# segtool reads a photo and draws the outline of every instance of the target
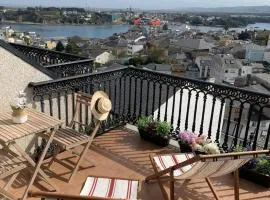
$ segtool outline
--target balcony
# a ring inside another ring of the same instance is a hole
[[[269,103],[270,97],[267,95],[224,85],[220,85],[196,80],[179,77],[131,67],[122,67],[122,68],[96,73],[86,74],[37,83],[30,83],[33,92],[34,108],[63,120],[68,124],[74,110],[74,92],[81,91],[88,93],[92,93],[97,90],[105,90],[112,100],[113,109],[109,118],[102,126],[103,132],[110,129],[129,123],[134,124],[139,117],[143,115],[151,115],[156,119],[169,122],[173,125],[173,129],[187,130],[192,131],[200,135],[204,134],[210,139],[217,142],[226,151],[237,146],[250,146],[253,150],[260,149],[268,149],[270,145],[269,140],[270,135],[269,110]],[[87,111],[79,117],[82,122],[90,123],[90,116]],[[262,123],[266,126],[262,129]]]
[[[61,159],[66,161],[66,167],[55,162],[50,170],[46,170],[51,179],[55,180],[62,192],[78,194],[85,180],[88,175],[105,175],[112,176],[121,174],[124,178],[138,178],[142,180],[152,172],[148,155],[152,153],[159,153],[178,152],[178,147],[161,148],[140,140],[138,133],[122,127],[128,125],[134,125],[139,117],[145,115],[151,115],[156,119],[171,123],[174,130],[187,130],[192,131],[200,135],[204,135],[216,142],[226,151],[238,146],[249,147],[253,149],[270,149],[270,135],[269,104],[270,96],[233,87],[205,82],[131,67],[124,67],[102,72],[92,73],[92,60],[60,53],[14,44],[15,48],[54,74],[54,80],[29,84],[29,94],[33,99],[32,107],[40,111],[56,117],[68,124],[74,112],[75,100],[75,92],[80,91],[91,93],[98,90],[104,90],[110,97],[113,106],[110,116],[102,125],[98,136],[88,153],[88,157],[94,157],[96,162],[96,168],[84,168],[80,170],[76,179],[72,184],[68,184],[66,180],[70,172],[70,154],[66,152],[61,154]],[[191,182],[187,187],[181,188],[180,184],[176,186],[177,196],[181,199],[192,199],[197,200],[214,198],[204,182]],[[270,198],[269,190],[250,183],[241,179],[241,199],[265,199]],[[231,176],[226,176],[213,181],[218,187],[218,192],[223,199],[233,199],[233,185]],[[162,199],[160,190],[157,184],[144,184],[140,199]],[[27,181],[27,175],[19,177],[14,189],[15,196],[21,196]],[[87,107],[81,107],[82,113],[79,117],[80,122],[90,124],[92,119]],[[39,180],[39,184],[35,184],[36,189],[44,190],[44,183]],[[80,125],[73,128],[80,131]]]
[[[58,158],[65,162],[65,166],[56,162],[51,166],[50,170],[46,170],[46,164],[44,168],[47,173],[59,188],[61,193],[72,194],[79,194],[82,186],[87,176],[91,175],[104,176],[119,176],[125,178],[133,178],[142,180],[148,175],[153,173],[148,155],[151,153],[168,153],[176,151],[178,150],[174,148],[161,148],[146,142],[140,140],[139,135],[135,132],[125,128],[118,128],[108,132],[96,138],[94,143],[88,153],[87,157],[94,159],[96,167],[88,168],[89,164],[84,161],[83,166],[76,175],[76,179],[71,183],[66,183],[69,177],[74,156],[67,152],[62,153]],[[214,199],[213,195],[207,185],[204,181],[193,181],[184,187],[182,188],[180,184],[176,185],[176,199],[189,199],[193,200]],[[253,199],[262,200],[270,198],[270,191],[264,188],[247,181],[240,179],[240,199],[245,200],[251,200]],[[234,199],[232,175],[228,175],[217,179],[213,179],[213,182],[217,189],[217,191],[221,198],[225,200],[229,200]],[[162,199],[162,194],[157,183],[142,184],[142,190],[139,194],[142,200]],[[19,197],[23,194],[28,178],[27,171],[19,176],[11,191],[14,195]],[[33,190],[41,190],[46,191],[47,186],[45,182],[39,179],[34,185]]]

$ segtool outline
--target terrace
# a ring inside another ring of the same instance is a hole
[[[251,146],[252,150],[261,149],[269,149],[270,143],[270,123],[266,129],[262,128],[261,124],[268,121],[269,104],[270,96],[233,87],[184,78],[131,67],[127,67],[94,73],[83,69],[92,69],[91,60],[78,59],[75,61],[66,60],[61,63],[48,61],[50,65],[42,66],[52,70],[55,76],[54,80],[29,84],[29,90],[33,96],[33,108],[62,120],[67,126],[74,113],[75,100],[74,93],[80,91],[91,94],[95,91],[102,90],[108,94],[112,102],[113,107],[108,119],[103,123],[99,132],[99,136],[95,138],[94,143],[87,153],[89,157],[95,158],[96,167],[92,168],[87,167],[80,169],[75,180],[71,184],[67,184],[67,178],[70,172],[70,160],[73,155],[66,152],[61,154],[61,159],[67,162],[65,166],[55,162],[49,171],[44,164],[43,170],[58,184],[60,192],[78,194],[87,176],[92,175],[105,175],[112,176],[121,174],[124,178],[138,178],[142,180],[148,175],[153,173],[148,156],[151,153],[158,153],[179,152],[178,148],[172,145],[166,148],[161,148],[141,140],[136,132],[129,129],[130,125],[134,125],[139,116],[151,115],[156,119],[171,123],[174,129],[187,130],[192,131],[200,135],[204,134],[210,139],[217,142],[225,151],[237,146]],[[191,182],[186,186],[176,185],[176,196],[180,199],[192,199],[197,200],[214,198],[205,182]],[[241,179],[240,188],[240,199],[270,199],[270,192],[266,189]],[[233,199],[233,186],[232,179],[229,175],[213,180],[219,194],[223,199]],[[163,199],[157,183],[143,184],[140,199]],[[13,194],[20,197],[26,186],[28,176],[26,171],[25,175],[21,175],[15,183],[13,189]],[[80,107],[82,113],[79,117],[80,122],[90,124],[92,119],[86,108]],[[39,180],[35,185],[34,189],[45,190],[43,181]],[[72,73],[67,73],[62,66],[72,65]],[[40,63],[44,56],[37,50],[40,58],[36,61]],[[30,58],[27,49],[24,54]],[[26,48],[20,45],[17,49]],[[33,53],[35,60],[38,55]]]
[[[52,180],[56,183],[59,188],[61,193],[70,194],[79,194],[82,186],[87,176],[91,175],[104,176],[119,176],[125,178],[143,179],[148,175],[153,173],[151,165],[148,156],[149,153],[167,153],[175,151],[177,149],[167,148],[161,148],[146,142],[141,141],[137,133],[128,129],[119,128],[108,132],[96,138],[94,143],[87,154],[90,158],[95,158],[96,167],[92,168],[88,168],[89,164],[85,162],[77,174],[75,180],[71,183],[67,183],[72,164],[72,154],[65,152],[58,157],[67,164],[65,165],[55,162],[50,169],[51,170],[45,170]],[[214,199],[212,194],[205,181],[194,181],[181,188],[181,184],[176,185],[176,199],[189,199],[193,200]],[[245,200],[253,200],[255,199],[262,200],[270,198],[270,191],[265,188],[241,179],[240,182],[240,199]],[[223,200],[230,200],[234,198],[232,175],[221,177],[213,180],[218,193]],[[142,190],[139,194],[140,199],[148,200],[155,199],[162,199],[162,195],[158,183],[142,184]],[[18,178],[11,191],[14,195],[20,197],[24,191],[28,180],[27,171]],[[40,190],[47,191],[47,185],[41,179],[34,184],[33,190]],[[36,198],[29,198],[34,200]],[[44,168],[46,169],[46,164]]]

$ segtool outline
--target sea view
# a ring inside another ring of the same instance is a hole
[[[130,25],[51,25],[31,24],[11,24],[9,25],[13,27],[18,31],[26,31],[35,32],[40,35],[44,38],[67,37],[68,37],[76,35],[83,37],[94,38],[105,38],[110,36],[114,33],[127,32],[130,27]],[[7,25],[3,25],[3,26],[7,26],[10,24],[5,24]]]
[[[110,36],[115,33],[125,32],[132,26],[127,24],[121,25],[51,25],[31,24],[9,24],[13,27],[19,31],[30,31],[35,32],[39,34],[44,38],[70,37],[76,35],[83,37],[96,38],[105,38]],[[231,30],[241,31],[247,29],[254,29],[254,28],[262,30],[265,29],[270,30],[270,23],[258,23],[254,24],[251,24],[246,27],[240,28],[232,28]],[[192,29],[198,29],[202,32],[207,32],[211,30],[222,30],[223,28],[216,27],[198,26],[191,26]],[[172,30],[176,30],[183,31],[186,29],[186,25],[184,23],[183,25],[170,27]],[[8,24],[1,26],[8,26]]]

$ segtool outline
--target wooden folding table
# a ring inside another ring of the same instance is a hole
[[[63,122],[57,119],[47,115],[39,112],[33,109],[27,108],[28,117],[28,121],[23,124],[16,124],[12,122],[12,118],[11,113],[1,114],[0,117],[0,143],[3,147],[3,148],[20,156],[26,159],[29,163],[34,169],[33,174],[25,192],[22,199],[24,200],[27,198],[27,194],[29,190],[33,184],[36,177],[39,173],[56,191],[58,190],[56,186],[53,181],[48,178],[44,171],[41,170],[41,164],[42,164],[50,145],[53,140],[56,130],[62,126]],[[37,163],[35,163],[33,159],[16,143],[18,140],[29,135],[35,134],[39,134],[42,133],[47,133],[49,137],[45,146],[43,150]]]

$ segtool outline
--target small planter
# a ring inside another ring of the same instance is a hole
[[[164,137],[159,135],[155,135],[153,138],[153,143],[154,143],[159,146],[164,147],[168,146],[169,145],[169,141],[170,141],[169,137]]]
[[[270,176],[267,176],[259,173],[253,170],[245,168],[246,167],[242,167],[239,171],[239,176],[242,178],[255,183],[259,185],[261,185],[267,188],[270,188]]]
[[[12,119],[13,123],[20,124],[24,123],[28,120],[28,116],[26,110],[24,109],[13,109],[12,115]]]
[[[147,131],[140,129],[139,128],[139,133],[142,140],[149,141],[151,141],[153,137],[153,133],[151,133]]]
[[[179,144],[181,154],[182,153],[188,153],[192,152],[192,147],[191,149],[190,145],[184,143],[178,142]]]

